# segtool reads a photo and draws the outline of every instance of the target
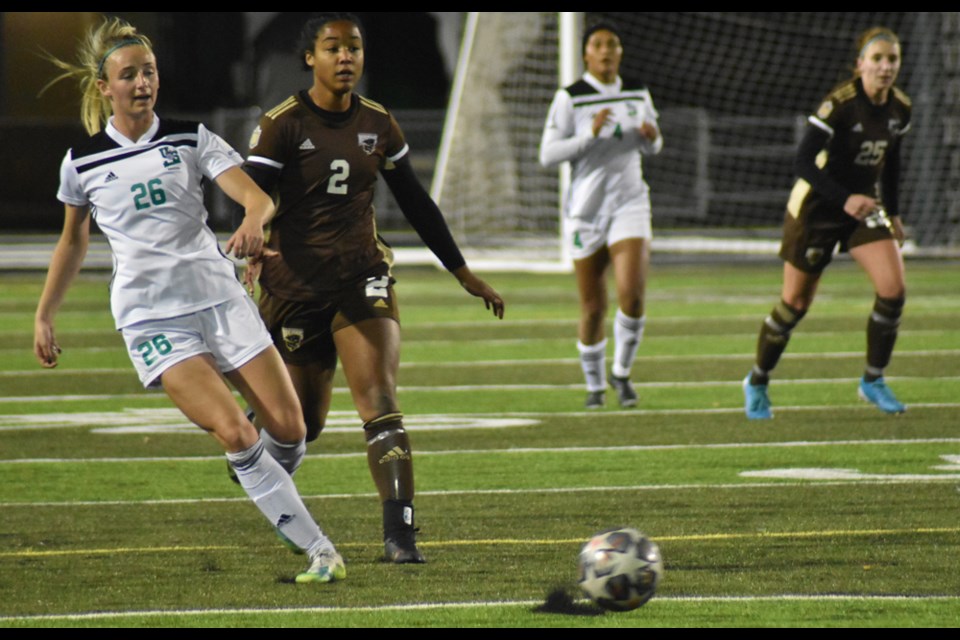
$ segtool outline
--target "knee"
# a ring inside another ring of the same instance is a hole
[[[906,290],[904,286],[890,288],[889,290],[876,292],[876,299],[879,303],[881,301],[890,306],[900,308],[904,307],[906,299]]]
[[[264,416],[258,416],[258,420],[263,428],[267,430],[276,441],[282,444],[294,444],[304,440],[307,435],[307,428],[302,414],[298,411],[287,409],[283,409]]]
[[[798,294],[787,297],[786,295],[781,302],[789,308],[794,313],[802,316],[807,312],[812,305],[813,301],[812,295]]]
[[[245,450],[254,444],[258,438],[257,431],[242,413],[228,419],[224,419],[212,426],[203,428],[210,433],[221,443],[225,450],[233,452]]]
[[[607,306],[604,301],[593,300],[584,302],[581,308],[581,316],[584,321],[593,326],[601,324],[605,321],[607,309]]]
[[[395,395],[386,389],[370,389],[364,396],[362,402],[357,402],[357,408],[360,418],[366,423],[377,419],[382,416],[395,414],[399,414],[399,407]]]
[[[878,294],[875,299],[872,317],[877,317],[878,315],[883,318],[893,321],[899,321],[903,309],[905,305],[905,295],[893,297],[885,297]]]

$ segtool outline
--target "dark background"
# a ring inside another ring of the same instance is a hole
[[[250,15],[239,12],[116,12],[16,13],[0,13],[0,228],[3,232],[58,231],[62,221],[62,205],[56,201],[60,163],[67,149],[86,136],[79,120],[79,91],[73,81],[63,81],[38,97],[41,88],[58,74],[58,69],[40,56],[44,51],[73,62],[78,41],[89,26],[98,23],[102,16],[118,16],[127,20],[153,41],[162,83],[157,110],[161,115],[199,119],[210,125],[208,114],[221,109],[269,108],[295,91],[310,86],[310,72],[302,70],[296,46],[301,27],[312,14],[307,12],[276,13],[254,36],[249,35]],[[446,104],[449,80],[437,42],[437,23],[428,12],[358,12],[367,35],[362,92],[393,109],[442,110]]]

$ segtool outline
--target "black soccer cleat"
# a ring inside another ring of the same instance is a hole
[[[610,385],[617,393],[619,403],[621,407],[635,407],[638,402],[638,396],[629,378],[623,377],[611,376],[609,380]]]
[[[408,532],[400,532],[396,533],[391,537],[386,538],[384,542],[385,560],[397,564],[421,564],[426,562],[425,558],[416,546],[415,537],[415,530],[411,528]]]
[[[585,402],[585,408],[591,410],[604,408],[605,402],[605,393],[602,391],[588,391]]]

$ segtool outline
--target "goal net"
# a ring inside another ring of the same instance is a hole
[[[584,25],[600,19],[612,21],[622,31],[624,50],[621,76],[647,85],[660,114],[665,144],[661,155],[643,158],[644,175],[651,188],[656,251],[775,253],[783,211],[794,179],[793,160],[806,118],[834,84],[850,75],[855,59],[854,40],[861,31],[879,24],[895,29],[903,42],[904,58],[899,84],[914,100],[914,121],[904,147],[900,206],[911,235],[910,250],[948,253],[960,246],[960,51],[960,12],[734,12],[504,13],[482,12],[469,15],[431,190],[469,260],[542,269],[569,267],[561,251],[559,210],[564,186],[564,172],[544,169],[538,164],[538,148],[548,107],[557,88],[570,83],[582,73],[580,34]]]

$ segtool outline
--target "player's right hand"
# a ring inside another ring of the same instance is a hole
[[[53,368],[57,366],[58,362],[58,358],[61,353],[61,349],[56,340],[53,327],[50,323],[37,320],[35,324],[34,352],[41,366],[45,368]]]
[[[594,117],[592,128],[593,136],[594,138],[599,137],[600,132],[605,125],[611,121],[612,109],[608,108],[603,108]]]
[[[844,211],[852,217],[858,220],[862,220],[876,211],[880,206],[879,202],[875,199],[869,196],[861,194],[853,194],[847,198],[844,207]]]
[[[263,247],[258,255],[247,259],[246,268],[243,279],[244,285],[251,297],[255,295],[256,285],[262,271],[263,261],[269,259],[279,256],[281,253],[269,248]]]

